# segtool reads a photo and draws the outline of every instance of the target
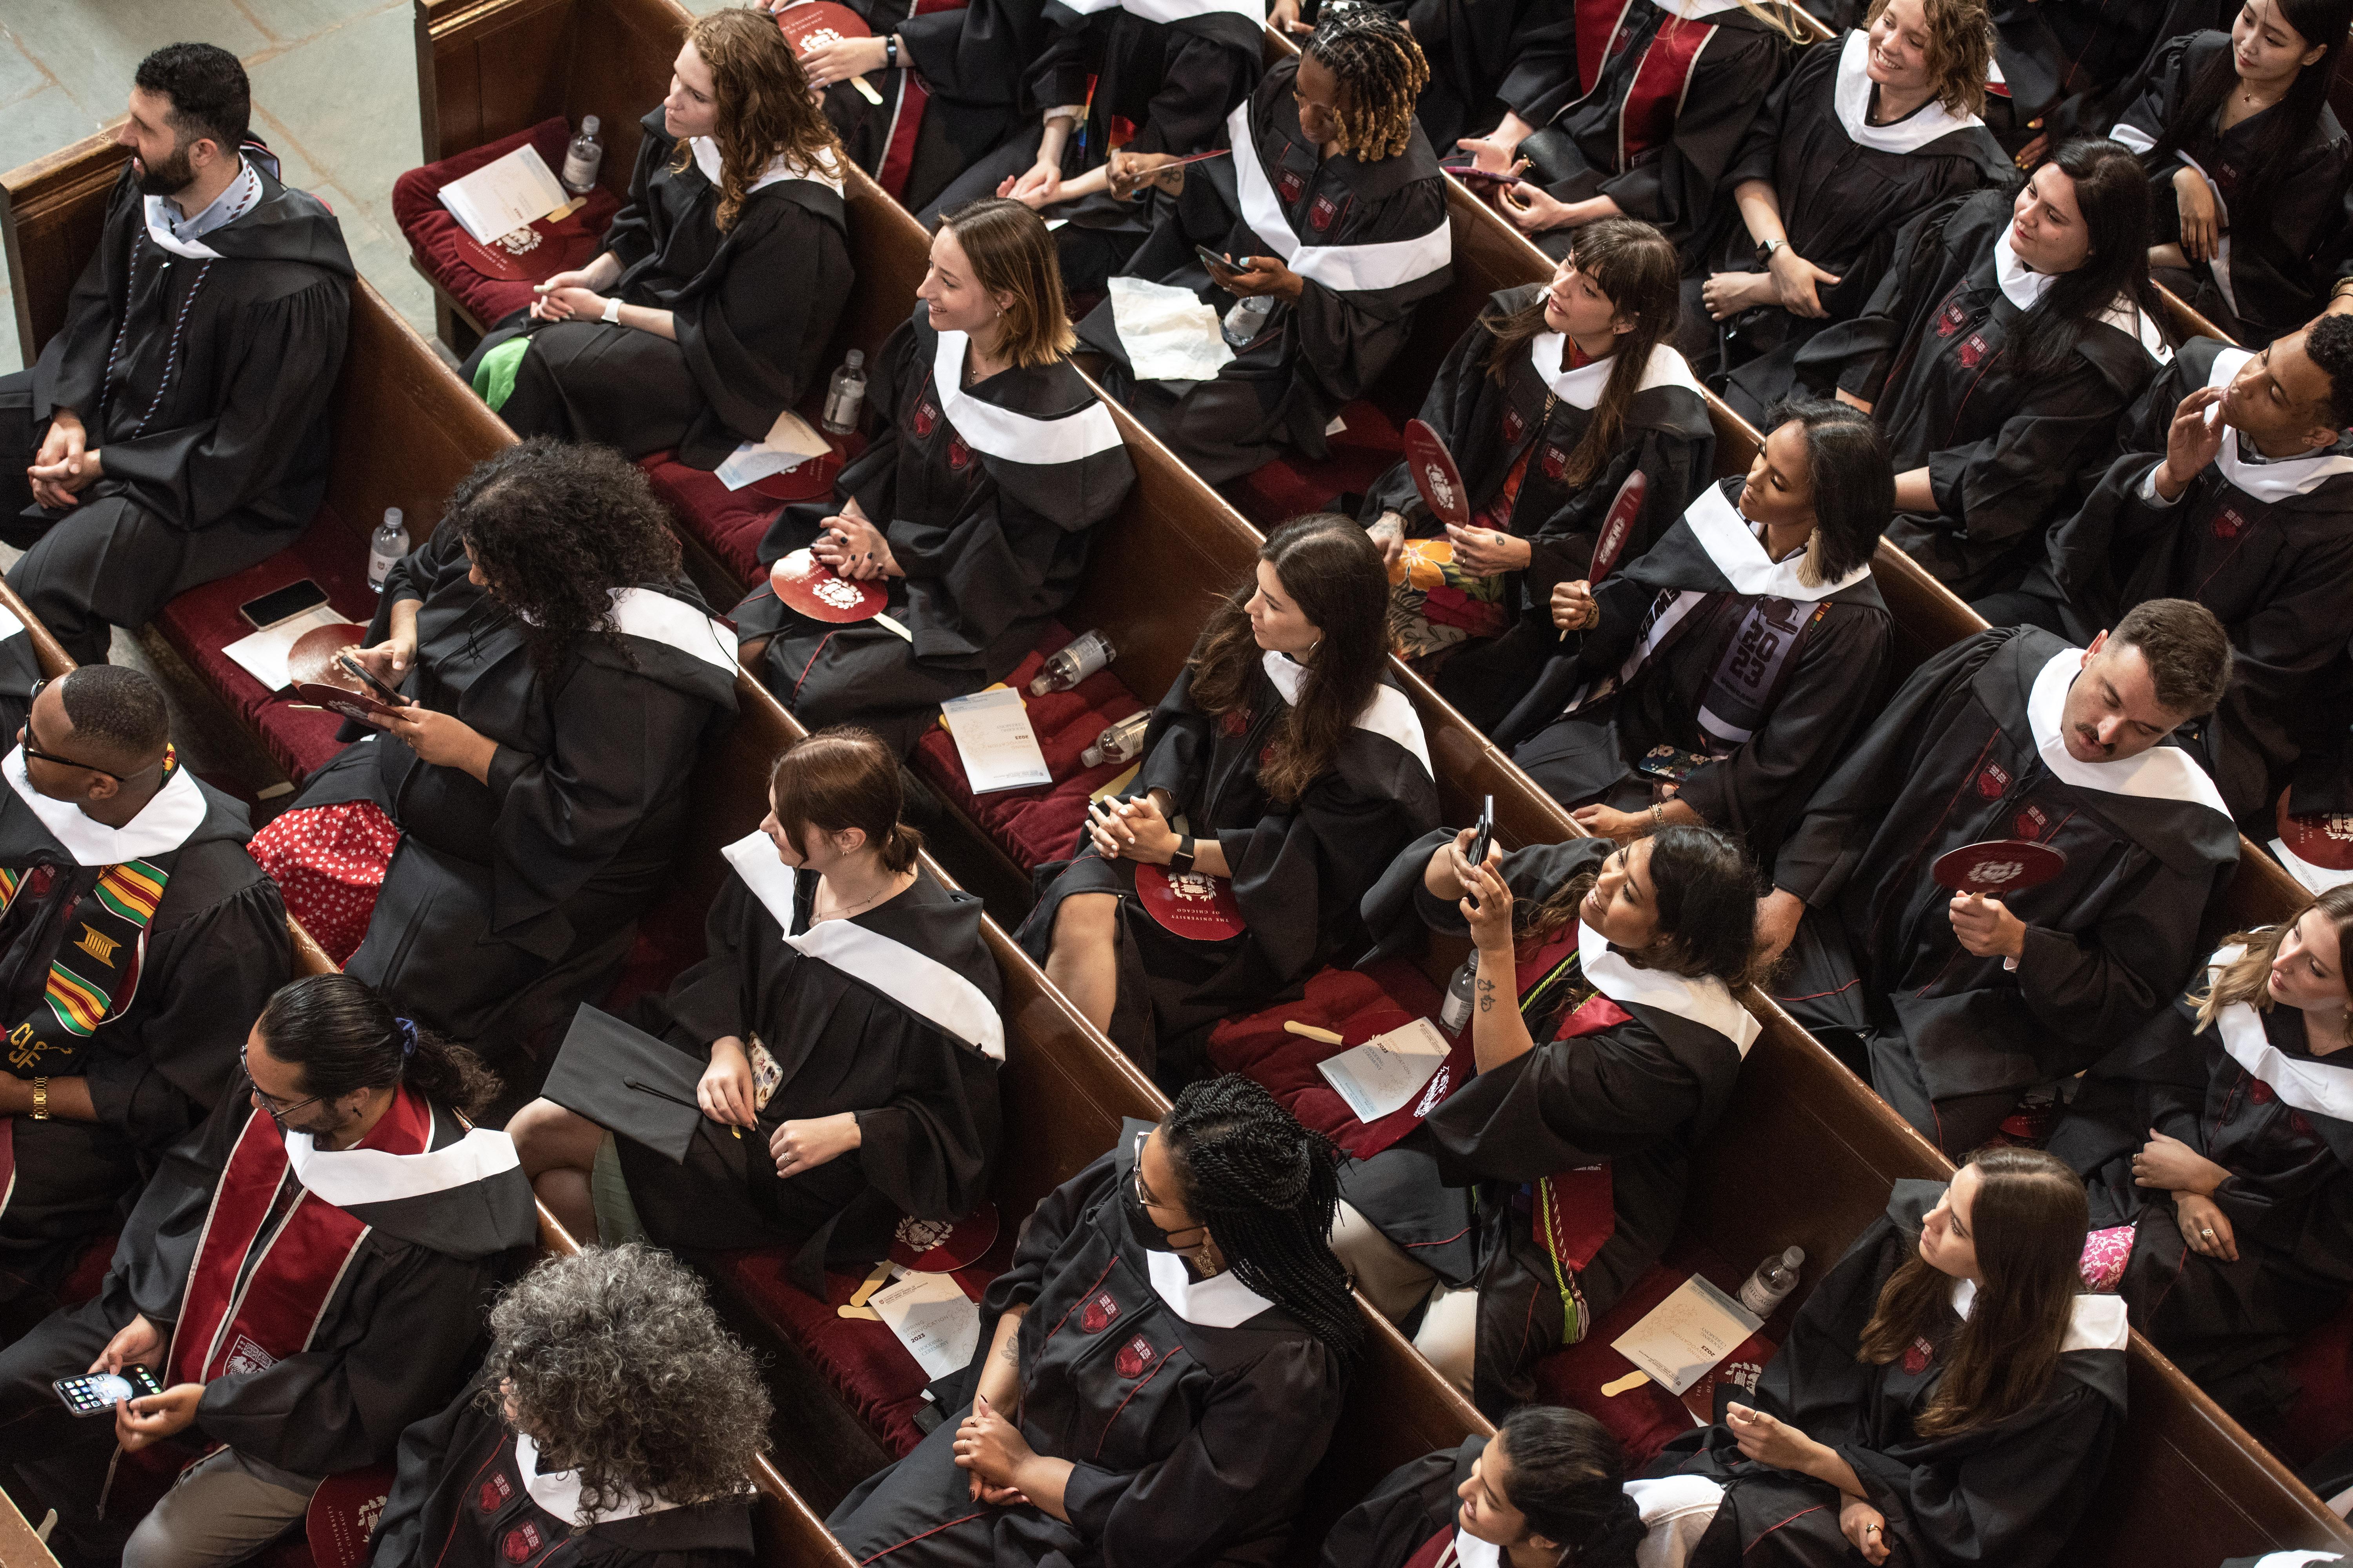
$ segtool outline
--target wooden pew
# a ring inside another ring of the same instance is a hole
[[[2177,347],[2193,337],[2202,336],[2215,339],[2234,347],[2239,346],[2235,339],[2197,310],[2178,294],[2163,284],[2152,282],[2163,315],[2162,327],[2168,341]]]

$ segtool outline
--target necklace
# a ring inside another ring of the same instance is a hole
[[[902,889],[900,874],[888,875],[881,889],[861,900],[844,905],[838,905],[827,912],[814,916],[818,920],[845,918],[880,902]]]

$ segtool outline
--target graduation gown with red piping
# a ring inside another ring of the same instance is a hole
[[[1666,1247],[1683,1206],[1690,1156],[1727,1108],[1741,1064],[1760,1026],[1722,984],[1635,968],[1600,935],[1577,921],[1520,969],[1523,999],[1573,949],[1579,956],[1583,978],[1569,995],[1549,994],[1542,1016],[1529,1019],[1535,1047],[1456,1087],[1406,1139],[1343,1170],[1343,1196],[1386,1235],[1450,1284],[1480,1289],[1473,1401],[1494,1420],[1534,1395],[1535,1362],[1604,1313]],[[1431,854],[1451,837],[1442,828],[1405,849],[1366,899],[1366,920],[1386,949],[1414,942],[1420,928],[1467,935],[1459,908],[1429,893],[1422,878]],[[1500,867],[1516,902],[1537,905],[1579,877],[1596,874],[1615,846],[1606,839],[1579,838],[1511,852]],[[1580,1178],[1556,1182],[1561,1238],[1588,1256],[1554,1266],[1524,1186],[1576,1172]],[[1568,1322],[1562,1278],[1579,1298],[1583,1321]],[[1608,1205],[1599,1213],[1576,1210],[1581,1202]]]

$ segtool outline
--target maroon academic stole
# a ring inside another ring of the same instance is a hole
[[[1456,1545],[1457,1527],[1448,1526],[1424,1542],[1408,1561],[1403,1568],[1451,1568],[1457,1560]]]
[[[248,1118],[219,1180],[190,1272],[167,1363],[166,1384],[209,1382],[227,1373],[259,1372],[307,1348],[332,1295],[369,1228],[367,1223],[303,1190],[266,1243],[260,1236],[289,1166],[289,1155],[274,1118],[258,1110]],[[406,1155],[424,1153],[430,1135],[432,1112],[421,1098],[405,1086],[359,1148]],[[236,1289],[238,1274],[257,1242],[265,1247],[240,1292]]]
[[[1645,49],[1620,111],[1616,173],[1623,173],[1641,153],[1668,141],[1702,49],[1716,29],[1715,24],[1668,16]],[[1603,61],[1629,47],[1635,29],[1630,19],[1651,0],[1627,0],[1614,7],[1606,0],[1585,0],[1577,6],[1577,57],[1581,86],[1590,95],[1599,80]]]
[[[1575,1168],[1545,1177],[1534,1185],[1534,1235],[1550,1261],[1563,1304],[1563,1344],[1579,1343],[1590,1329],[1592,1317],[1577,1277],[1616,1231],[1611,1166],[1605,1163]],[[1604,1031],[1631,1020],[1631,1015],[1598,991],[1566,1018],[1555,1039],[1565,1040]]]

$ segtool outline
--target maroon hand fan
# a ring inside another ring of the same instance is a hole
[[[792,552],[778,560],[770,570],[770,584],[779,601],[810,618],[835,624],[849,624],[877,617],[888,602],[887,593],[876,584],[840,577],[805,548]]]
[[[1467,527],[1471,515],[1467,492],[1455,462],[1438,431],[1419,418],[1409,420],[1403,430],[1403,449],[1417,490],[1434,514],[1449,527]]]
[[[304,1516],[304,1536],[316,1568],[361,1568],[370,1558],[373,1533],[386,1503],[395,1476],[395,1466],[385,1463],[332,1476],[316,1488]]]
[[[601,245],[601,236],[586,229],[585,200],[559,219],[542,218],[486,244],[459,229],[454,237],[460,262],[484,276],[506,281],[527,281],[537,283],[558,273],[576,268],[594,258]]]
[[[290,648],[287,662],[290,679],[297,683],[334,685],[353,691],[360,687],[336,662],[338,654],[357,648],[364,642],[365,629],[353,624],[321,626],[304,633]]]
[[[872,32],[866,21],[849,6],[828,0],[812,0],[808,3],[792,5],[776,14],[780,29],[797,58],[823,45],[839,40],[871,37]]]
[[[1646,475],[1639,468],[1628,476],[1613,499],[1597,537],[1597,542],[1588,575],[1588,584],[1598,585],[1614,567],[1624,550],[1645,500],[1648,483]]]
[[[950,1273],[977,1262],[996,1241],[999,1232],[999,1214],[994,1203],[984,1201],[972,1214],[954,1222],[920,1220],[910,1216],[900,1219],[889,1255],[892,1261],[915,1271],[930,1273]]]
[[[1164,929],[1186,941],[1218,942],[1239,934],[1246,928],[1229,880],[1196,870],[1171,874],[1165,867],[1139,864],[1135,868],[1135,889],[1146,912]]]
[[[2065,853],[2047,845],[2019,839],[1996,839],[1967,845],[1941,855],[1932,867],[1931,877],[1938,884],[1959,892],[1983,896],[2002,895],[2042,885],[2059,877],[2066,866]]]
[[[2292,815],[2289,810],[2290,792],[2284,792],[2276,805],[2275,821],[2281,842],[2289,852],[2308,865],[2330,873],[2353,873],[2353,817],[2333,813]]]

